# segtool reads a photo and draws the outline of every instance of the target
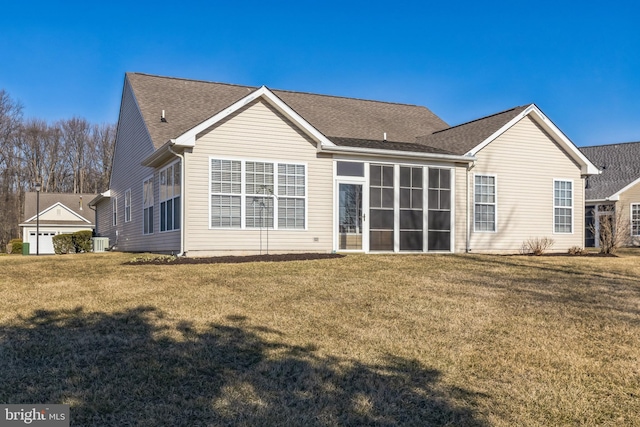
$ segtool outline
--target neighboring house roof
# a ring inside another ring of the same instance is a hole
[[[632,142],[584,147],[579,148],[597,167],[601,169],[601,174],[592,176],[588,178],[585,194],[587,200],[604,200],[608,198],[615,198],[620,192],[633,183],[640,180],[640,142]]]
[[[78,217],[78,221],[63,221],[65,225],[95,225],[95,211],[89,208],[88,203],[97,195],[93,194],[48,193],[40,192],[40,212],[41,214],[58,204],[62,205],[72,212]],[[37,192],[28,192],[25,194],[24,217],[23,224],[36,223],[37,207]],[[60,223],[55,221],[45,221],[49,224]],[[40,223],[45,223],[41,218]]]
[[[526,109],[530,105],[524,105],[507,110],[442,130],[436,131],[432,134],[419,137],[418,141],[427,145],[440,148],[445,149],[457,154],[463,154],[469,152],[496,132]]]
[[[415,143],[417,135],[425,135],[447,127],[446,123],[425,107],[420,106],[306,93],[280,90],[272,90],[272,92],[325,136],[382,141],[385,132],[389,141]],[[171,139],[176,138],[258,89],[254,87],[166,77],[137,73],[127,73],[127,79],[130,84],[156,150]],[[161,114],[164,109],[166,122],[161,121]]]

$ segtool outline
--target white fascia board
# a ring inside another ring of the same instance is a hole
[[[88,205],[90,206],[94,206],[102,200],[102,199],[111,197],[111,192],[112,191],[108,190],[104,192],[99,194],[90,201],[89,201]]]
[[[556,141],[565,149],[574,160],[580,164],[582,175],[596,175],[600,173],[599,169],[588,160],[582,153],[551,120],[547,118],[535,104],[531,104],[519,114],[466,154],[475,156],[480,150],[488,145],[526,116],[530,115],[549,133],[554,136]]]
[[[613,202],[620,200],[619,199],[619,197],[615,197],[611,196],[613,197],[609,197],[602,199],[585,199],[585,205],[590,204],[606,203],[614,201]]]
[[[326,153],[355,154],[374,156],[378,157],[382,156],[398,158],[426,159],[431,160],[450,161],[466,163],[472,163],[476,160],[476,156],[466,155],[454,155],[433,153],[413,152],[408,151],[390,150],[376,149],[356,147],[340,146],[334,146],[332,147],[323,147],[321,151]]]
[[[612,200],[619,200],[621,194],[626,191],[630,189],[632,187],[640,183],[640,178],[638,178],[617,192],[612,195],[609,199]]]
[[[323,146],[334,146],[335,144],[328,139],[266,87],[266,85],[251,93],[205,121],[179,136],[173,140],[175,146],[194,147],[196,138],[198,134],[242,108],[248,104],[259,98],[266,100],[280,112],[306,132],[309,136]]]
[[[72,210],[70,209],[60,202],[58,202],[53,205],[48,208],[47,208],[40,212],[39,216],[41,216],[52,209],[57,207],[61,207],[80,219],[81,220],[90,224],[92,223],[86,219]],[[38,214],[37,214],[32,217],[26,220],[25,223],[27,223],[31,221],[36,220],[38,216]]]

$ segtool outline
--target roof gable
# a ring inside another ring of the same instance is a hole
[[[640,178],[640,162],[637,161],[640,157],[640,142],[613,144],[585,147],[580,148],[581,152],[589,158],[597,167],[601,169],[601,174],[589,177],[585,191],[587,200],[598,200],[613,199],[632,185]]]
[[[541,111],[534,103],[527,106],[520,106],[436,132],[420,138],[421,142],[432,146],[451,150],[460,155],[464,154],[474,156],[481,150],[525,117],[528,116],[532,119],[552,138],[563,148],[568,155],[581,166],[582,173],[586,175],[597,174],[598,170],[580,151]]]

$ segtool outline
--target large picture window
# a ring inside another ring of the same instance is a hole
[[[475,175],[474,184],[474,231],[487,231],[492,232],[496,231],[496,177],[491,175]]]
[[[569,180],[554,180],[554,233],[572,233],[573,229],[573,191],[572,186],[573,182]]]
[[[160,187],[160,232],[167,231],[176,230],[180,228],[181,198],[180,199],[181,189],[181,170],[180,163],[175,163],[160,171],[159,175]]]
[[[306,165],[296,164],[235,160],[211,159],[211,228],[260,228],[285,229],[306,229]]]
[[[634,236],[640,236],[640,204],[631,204],[631,234]]]
[[[143,234],[150,234],[154,233],[153,219],[154,217],[154,193],[153,176],[143,182]]]

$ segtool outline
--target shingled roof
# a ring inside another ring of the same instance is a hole
[[[418,142],[434,147],[446,150],[461,155],[465,154],[480,144],[527,108],[530,105],[524,105],[468,122],[441,130],[435,132],[418,138]]]
[[[89,221],[93,226],[95,223],[95,211],[89,208],[88,204],[97,194],[81,194],[59,193],[48,193],[40,192],[40,212],[44,211],[57,203],[61,203],[70,210]],[[25,192],[24,217],[24,223],[37,214],[37,192]],[[87,223],[78,218],[77,225],[87,225]],[[66,221],[65,224],[73,225]],[[35,219],[31,222],[35,223]]]
[[[446,123],[425,107],[420,106],[280,90],[271,91],[325,136],[340,143],[341,139],[358,140],[381,141],[385,132],[389,141],[415,144],[417,135],[426,135],[448,127]],[[156,150],[169,140],[177,137],[213,116],[227,107],[258,89],[254,87],[150,75],[139,73],[127,73],[126,77],[132,89]],[[166,122],[160,121],[162,110],[165,111]],[[439,147],[448,152],[446,148]]]
[[[633,142],[629,143],[623,143],[583,147],[580,148],[581,152],[603,172],[599,175],[593,175],[588,178],[585,194],[587,200],[603,200],[612,196],[631,183],[640,178],[640,142]]]

